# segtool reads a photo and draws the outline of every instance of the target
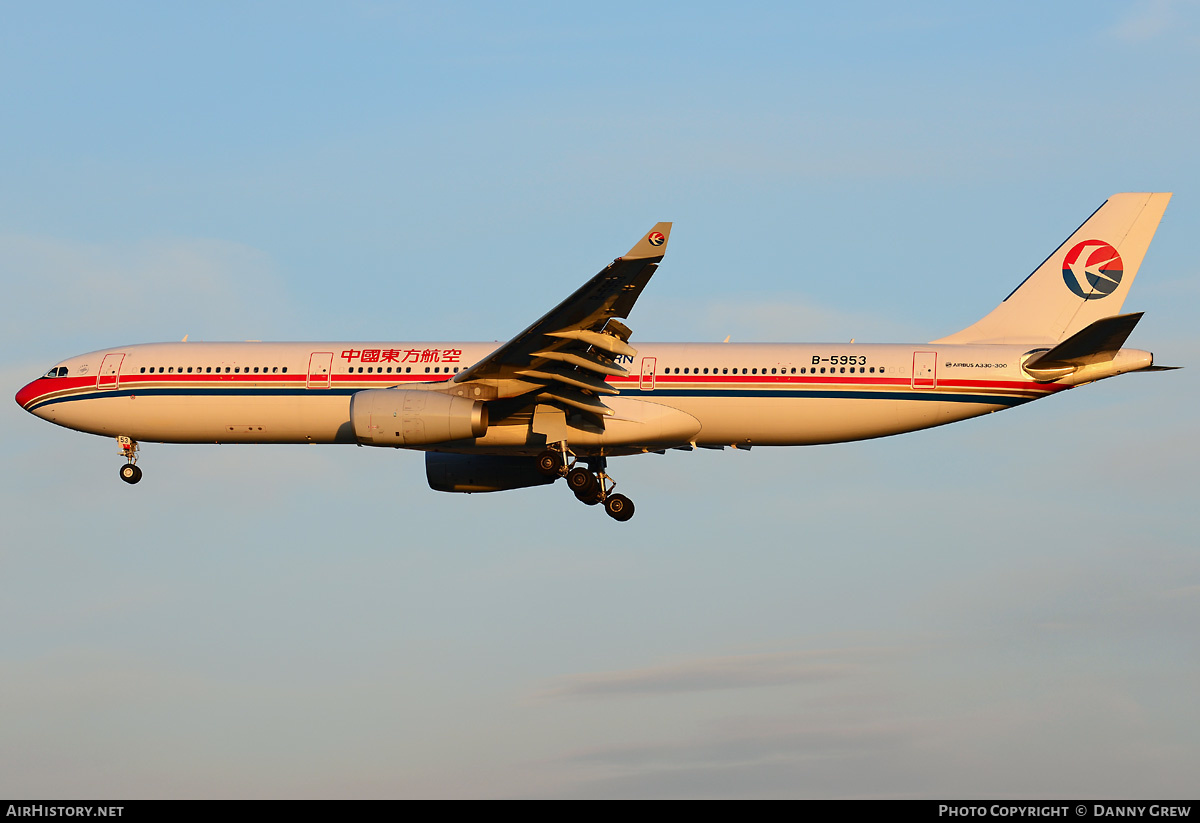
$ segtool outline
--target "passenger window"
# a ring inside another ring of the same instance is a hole
[[[757,368],[752,368],[751,371],[752,374],[757,374],[758,372]]]
[[[140,372],[144,374],[146,372],[146,368],[145,367],[141,367]]]
[[[286,374],[288,370],[286,366],[282,368],[282,372]]]

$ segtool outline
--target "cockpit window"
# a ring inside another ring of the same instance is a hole
[[[60,366],[53,368],[45,374],[45,378],[52,378],[66,376],[68,371],[67,366]]]

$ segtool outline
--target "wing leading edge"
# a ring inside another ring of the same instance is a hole
[[[455,377],[454,383],[482,383],[492,388],[497,399],[529,396],[530,401],[560,406],[569,412],[581,411],[601,418],[612,414],[600,398],[619,393],[605,382],[607,377],[629,374],[619,360],[633,357],[637,352],[628,342],[631,331],[616,318],[626,318],[665,254],[672,223],[660,222],[637,242],[626,255],[619,257],[549,312],[499,348]]]

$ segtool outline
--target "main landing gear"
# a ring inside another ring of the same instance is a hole
[[[119,473],[122,480],[130,484],[137,484],[142,477],[142,470],[136,465],[138,448],[138,443],[127,436],[118,436],[117,439],[122,455],[127,461],[125,465],[121,467]]]
[[[609,516],[620,522],[628,521],[636,511],[633,503],[627,496],[612,493],[616,484],[606,472],[606,457],[586,458],[582,461],[574,460],[565,443],[556,448],[548,449],[538,456],[537,465],[540,472],[549,477],[566,477],[567,485],[577,499],[587,505],[592,506],[602,503]],[[586,463],[586,468],[579,463]]]

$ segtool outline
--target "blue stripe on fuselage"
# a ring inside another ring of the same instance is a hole
[[[1036,397],[993,394],[948,393],[932,389],[903,391],[839,389],[764,389],[719,388],[699,389],[669,388],[649,390],[622,389],[619,396],[644,399],[684,397],[693,398],[788,398],[928,401],[1013,406],[1031,401]],[[262,397],[351,396],[358,392],[380,387],[345,387],[314,389],[302,387],[286,388],[251,387],[181,388],[146,388],[105,391],[92,390],[36,402],[27,409],[31,412],[46,405],[84,400],[140,396],[197,396]]]

